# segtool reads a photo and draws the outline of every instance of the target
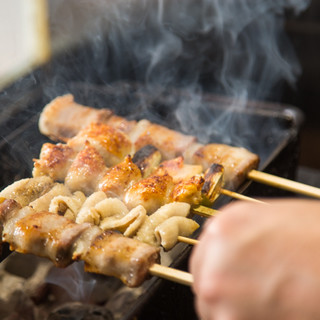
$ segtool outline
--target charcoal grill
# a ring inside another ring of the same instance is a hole
[[[39,113],[45,104],[57,95],[73,93],[77,102],[99,108],[105,107],[113,109],[115,113],[130,119],[146,118],[152,121],[189,134],[195,134],[198,128],[193,120],[187,127],[183,120],[188,116],[186,109],[182,109],[184,104],[188,105],[193,104],[192,109],[201,125],[198,136],[201,142],[218,142],[245,147],[258,154],[261,160],[259,169],[293,180],[297,163],[299,130],[303,119],[301,112],[292,106],[263,102],[248,102],[245,108],[232,108],[233,103],[227,98],[204,93],[201,101],[196,100],[188,91],[173,88],[164,90],[158,87],[150,88],[140,84],[126,81],[112,83],[108,85],[94,85],[86,83],[73,82],[59,89],[44,91],[39,87],[25,91],[14,103],[4,95],[0,97],[2,106],[0,153],[1,176],[0,183],[2,188],[21,178],[30,177],[33,163],[31,158],[37,158],[42,144],[50,140],[40,134],[37,125]],[[114,285],[114,279],[106,277],[98,277],[99,281],[114,288],[114,293],[99,304],[112,313],[113,319],[133,319],[136,315],[140,319],[196,319],[193,307],[193,296],[190,288],[156,278],[146,281],[141,288],[127,290],[120,284]],[[180,243],[169,253],[165,253],[163,257],[167,264],[179,269],[186,270],[189,256],[191,250],[190,246]],[[251,196],[285,196],[289,193],[247,181],[238,191]],[[232,118],[230,122],[232,135],[220,131],[211,124],[220,119],[225,119],[232,110]],[[72,309],[73,302],[67,306],[58,307],[50,319],[63,319],[64,312]],[[213,207],[218,208],[231,199],[220,197]],[[2,253],[1,260],[10,253],[6,247]],[[86,313],[99,313],[97,309],[87,308]],[[197,216],[198,222],[202,225],[205,219]],[[252,130],[243,130],[250,125]],[[80,310],[74,306],[74,310]]]

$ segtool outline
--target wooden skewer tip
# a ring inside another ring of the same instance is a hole
[[[150,274],[154,276],[156,276],[175,282],[185,285],[190,286],[192,286],[193,282],[193,278],[192,274],[184,271],[182,271],[172,268],[160,265],[161,264],[153,264],[149,269]]]

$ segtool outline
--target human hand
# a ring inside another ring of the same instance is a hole
[[[194,277],[194,290],[196,298],[196,307],[202,320],[213,319],[217,320],[252,319],[320,319],[320,201],[310,200],[284,199],[270,201],[267,205],[244,202],[239,202],[226,206],[218,216],[208,221],[199,239],[199,244],[194,248],[190,260],[190,270]]]

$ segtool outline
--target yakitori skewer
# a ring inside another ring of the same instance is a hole
[[[0,249],[3,242],[7,242],[12,250],[22,253],[28,253],[47,258],[53,262],[57,267],[65,267],[77,260],[85,261],[85,271],[117,277],[130,287],[140,286],[148,274],[157,276],[186,285],[192,285],[192,275],[188,273],[158,264],[160,258],[159,249],[136,240],[125,237],[117,232],[109,231],[105,232],[99,228],[88,224],[77,224],[68,219],[53,213],[44,211],[38,212],[30,207],[23,207],[14,200],[4,199],[0,204]]]
[[[39,123],[40,132],[45,135],[56,141],[66,141],[77,134],[81,130],[91,123],[96,122],[105,123],[123,132],[129,136],[135,146],[140,148],[146,144],[153,144],[162,150],[162,151],[168,158],[172,158],[172,155],[184,154],[187,159],[186,150],[189,155],[191,163],[206,162],[220,162],[224,165],[229,164],[231,174],[234,163],[231,158],[238,159],[244,165],[238,170],[237,174],[229,176],[231,182],[236,186],[245,178],[286,190],[316,198],[320,198],[320,189],[290,180],[282,178],[256,170],[258,163],[258,157],[243,148],[236,148],[219,144],[210,144],[205,146],[197,143],[196,138],[178,132],[152,123],[145,120],[138,121],[129,121],[124,118],[114,115],[112,111],[108,109],[97,109],[76,103],[71,93],[63,96],[58,97],[50,102],[43,110],[40,116]]]
[[[288,179],[280,177],[270,174],[255,170],[252,170],[247,174],[247,178],[254,181],[268,185],[288,191],[320,199],[320,188],[318,188]]]

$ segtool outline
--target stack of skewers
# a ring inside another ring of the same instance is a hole
[[[196,240],[188,238],[199,226],[191,217],[195,214],[207,217],[214,215],[218,212],[210,208],[217,197],[221,194],[248,201],[259,201],[234,192],[246,178],[307,195],[320,198],[320,190],[257,171],[259,157],[245,149],[219,144],[202,145],[194,137],[185,135],[145,120],[129,121],[114,114],[108,109],[95,109],[75,103],[71,94],[55,99],[45,107],[40,117],[39,126],[41,133],[58,142],[44,144],[38,159],[34,159],[33,177],[16,182],[1,191],[0,228],[3,242],[9,243],[11,249],[24,253],[30,253],[49,258],[59,267],[64,267],[76,260],[84,260],[86,271],[119,277],[129,287],[139,286],[150,274],[186,284],[192,284],[191,274],[159,265],[160,249],[169,250],[179,241],[196,244]]]

